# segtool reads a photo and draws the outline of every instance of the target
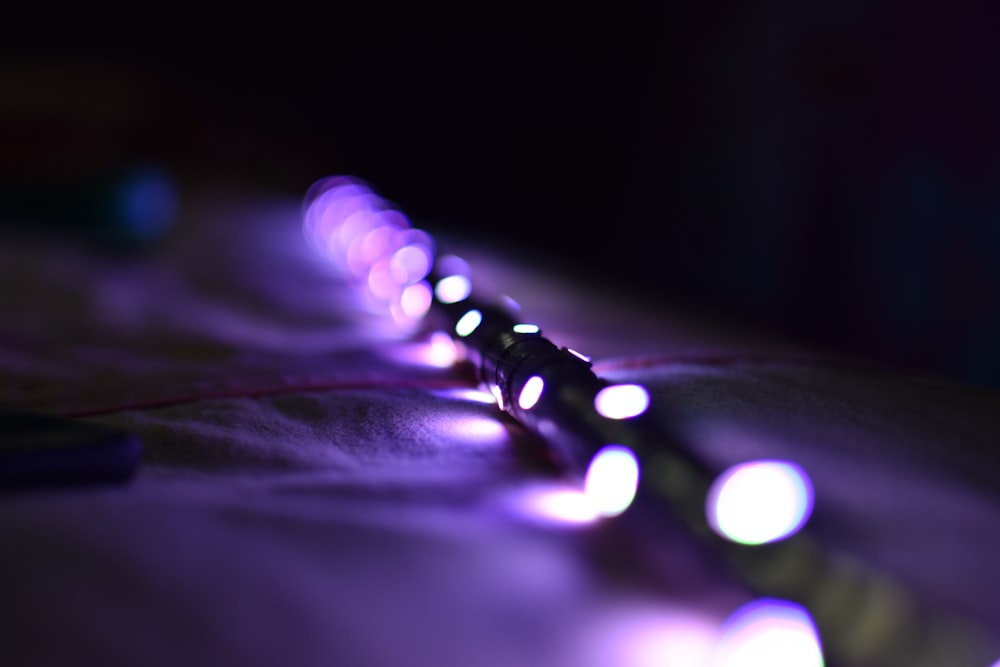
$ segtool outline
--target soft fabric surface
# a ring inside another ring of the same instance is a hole
[[[523,509],[532,490],[572,483],[550,467],[543,445],[506,416],[463,392],[475,384],[467,368],[427,366],[420,342],[358,307],[349,291],[300,236],[296,201],[218,196],[195,200],[173,235],[147,255],[123,258],[36,238],[13,239],[0,248],[0,404],[114,424],[142,437],[145,460],[135,480],[123,487],[41,490],[0,496],[0,645],[9,664],[477,665],[693,665],[724,616],[748,599],[748,592],[699,557],[699,546],[679,527],[668,523],[649,543],[613,522],[583,528],[556,527]],[[514,296],[553,341],[594,355],[599,375],[647,384],[669,427],[715,467],[768,456],[793,459],[810,471],[816,486],[815,532],[825,546],[889,573],[931,607],[964,616],[1000,634],[997,441],[1000,437],[1000,398],[994,393],[895,374],[669,314],[491,251],[467,253],[485,282]]]

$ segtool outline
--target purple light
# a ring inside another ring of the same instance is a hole
[[[760,599],[743,606],[727,620],[717,651],[716,666],[721,667],[823,667],[824,663],[819,637],[813,620],[803,607],[786,601],[771,599]]]
[[[608,517],[620,514],[630,506],[637,492],[640,472],[638,461],[632,449],[619,445],[607,445],[597,452],[589,464],[584,483],[585,492],[599,515]]]
[[[545,384],[543,378],[537,375],[529,378],[522,389],[518,399],[518,404],[521,409],[525,410],[529,410],[536,405],[543,392]]]
[[[401,283],[413,283],[423,279],[429,272],[431,265],[430,251],[424,246],[417,244],[410,244],[398,249],[391,257],[390,268],[397,281]]]
[[[424,316],[430,308],[432,299],[430,286],[425,282],[419,282],[408,286],[403,289],[400,299],[400,304],[403,314],[410,318],[417,319]]]
[[[478,309],[473,309],[466,312],[457,322],[455,326],[456,334],[462,337],[466,337],[475,331],[482,322],[482,314]]]
[[[502,411],[505,409],[504,404],[503,398],[502,391],[498,385],[494,384],[490,386],[490,390],[491,394],[494,398],[499,409]]]
[[[437,257],[435,266],[439,275],[459,275],[468,278],[472,276],[472,269],[468,262],[462,258],[457,256],[448,254]]]
[[[634,384],[621,384],[607,387],[598,392],[593,403],[598,413],[607,418],[619,420],[635,417],[645,412],[649,405],[649,394],[644,387]]]
[[[758,461],[741,464],[730,468],[717,478],[710,489],[706,504],[707,517],[714,530],[720,535],[734,542],[752,545],[777,541],[795,533],[808,521],[813,505],[813,490],[808,476],[802,468],[793,463],[781,461]]]
[[[567,348],[568,352],[579,359],[587,363],[592,363],[592,358],[577,351],[571,348]]]
[[[517,515],[532,522],[545,525],[573,527],[591,524],[599,518],[585,494],[580,490],[563,485],[549,484],[535,484],[515,490],[507,499],[507,505]]]
[[[443,278],[439,280],[435,287],[435,295],[441,303],[450,304],[456,303],[465,299],[471,294],[472,288],[471,282],[465,275],[455,274]]]
[[[476,389],[468,388],[451,388],[435,391],[434,393],[439,396],[490,405],[495,405],[495,401],[493,395],[487,392]]]
[[[375,264],[371,269],[368,275],[367,281],[368,289],[374,297],[383,301],[390,301],[400,293],[402,286],[396,279],[389,266],[389,261],[384,258]]]

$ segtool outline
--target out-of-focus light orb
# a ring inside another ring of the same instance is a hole
[[[637,416],[645,412],[649,405],[649,394],[644,387],[634,384],[620,384],[606,387],[597,393],[594,400],[594,406],[598,413],[609,419],[625,419]]]
[[[457,322],[455,326],[456,334],[462,337],[466,337],[473,333],[478,328],[482,321],[483,317],[481,312],[477,309],[471,309],[464,314]]]
[[[559,484],[533,484],[513,491],[507,501],[511,509],[518,515],[525,519],[539,524],[571,527],[592,524],[600,518],[582,490]]]
[[[425,358],[428,365],[444,368],[454,365],[458,359],[458,354],[455,343],[451,337],[446,332],[440,331],[435,331],[430,337],[425,349]]]
[[[401,283],[413,283],[423,279],[429,272],[431,265],[431,258],[429,250],[424,246],[417,244],[410,244],[398,249],[391,257],[390,268],[395,278]]]
[[[407,316],[415,319],[422,317],[426,314],[430,307],[432,299],[430,286],[425,282],[419,282],[408,286],[403,289],[400,299],[400,305],[403,313]]]
[[[494,384],[490,386],[490,390],[491,394],[494,398],[497,405],[500,410],[505,410],[503,396],[501,388],[498,385]]]
[[[810,479],[802,468],[790,462],[768,460],[745,463],[729,468],[714,481],[707,498],[706,511],[709,522],[718,534],[734,542],[751,545],[773,542],[787,537],[798,531],[810,517],[813,504],[813,491]]]
[[[577,351],[571,348],[566,348],[569,353],[579,359],[587,363],[592,363],[592,358]]]
[[[465,275],[455,274],[444,277],[437,282],[434,292],[436,297],[441,303],[450,304],[456,303],[465,299],[471,294],[472,288],[472,283]]]
[[[458,275],[470,278],[472,274],[472,270],[470,264],[462,258],[451,254],[440,255],[436,260],[435,267],[439,275]]]
[[[599,515],[607,517],[619,515],[630,506],[635,497],[638,487],[640,472],[638,461],[632,449],[619,445],[607,445],[597,452],[589,464],[584,483],[585,493]]]
[[[713,667],[823,667],[824,663],[821,645],[816,626],[807,611],[801,606],[785,601],[773,599],[760,599],[743,606],[728,619],[717,647]]]
[[[525,410],[529,410],[537,404],[544,390],[545,383],[542,377],[536,375],[529,378],[526,382],[522,389],[518,399],[518,404],[521,409]]]
[[[513,332],[520,334],[535,334],[540,332],[540,328],[538,325],[527,323],[521,323],[513,325]]]
[[[383,259],[376,263],[372,266],[367,278],[367,285],[370,292],[373,296],[384,301],[388,301],[394,298],[399,293],[402,286],[397,281],[394,276],[388,265],[388,261]]]

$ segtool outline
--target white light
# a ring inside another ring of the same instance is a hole
[[[568,352],[579,359],[587,363],[592,363],[592,358],[577,351],[571,348],[567,348]]]
[[[618,445],[607,445],[597,452],[589,464],[584,485],[586,495],[593,504],[596,512],[603,516],[613,516],[623,513],[631,504],[637,491],[640,471],[638,461],[634,453],[629,448]]]
[[[524,323],[520,323],[513,326],[513,332],[521,334],[532,334],[539,333],[540,329],[537,325],[533,324]]]
[[[449,335],[442,331],[436,331],[431,336],[426,348],[426,359],[428,364],[438,367],[445,368],[452,366],[457,360],[458,356],[455,343]]]
[[[466,276],[457,274],[445,277],[438,281],[435,287],[435,295],[440,302],[447,304],[452,304],[463,300],[471,294],[472,286],[471,282]]]
[[[760,544],[780,540],[797,532],[809,518],[813,503],[812,485],[804,470],[792,463],[779,461],[759,461],[734,466],[722,474],[713,484],[708,495],[706,508],[707,518],[715,531],[729,540],[744,544]]]
[[[424,316],[430,308],[431,302],[431,291],[429,285],[425,282],[420,282],[415,284],[409,285],[403,290],[400,300],[400,305],[403,313],[407,316],[415,319]]]
[[[806,610],[798,605],[780,600],[762,599],[750,603],[737,610],[728,620],[713,663],[713,667],[823,667],[824,663],[821,646],[815,625]]]
[[[472,309],[465,313],[458,321],[455,326],[456,333],[461,337],[466,337],[475,331],[482,322],[482,313],[476,309]]]
[[[536,523],[554,526],[564,526],[569,527],[590,524],[599,519],[587,497],[581,490],[562,485],[548,484],[535,484],[516,490],[507,499],[507,504],[517,515]]]
[[[421,245],[415,244],[411,244],[398,249],[391,257],[390,268],[394,277],[401,283],[413,283],[424,278],[430,270],[431,260],[429,251]]]
[[[498,385],[494,384],[490,386],[490,390],[491,394],[495,399],[497,405],[500,410],[505,410],[504,405],[502,391]]]
[[[446,398],[450,398],[490,405],[494,405],[495,401],[492,394],[477,389],[467,388],[452,388],[435,391],[435,394]]]
[[[529,378],[522,389],[518,399],[518,404],[522,410],[528,410],[535,406],[540,398],[544,389],[544,381],[541,377],[536,375]]]
[[[634,384],[623,384],[606,387],[595,396],[594,405],[598,413],[609,419],[624,419],[637,416],[645,412],[649,405],[649,394],[644,387]]]

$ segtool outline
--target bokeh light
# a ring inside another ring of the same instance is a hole
[[[537,375],[529,378],[526,382],[522,389],[518,399],[518,404],[521,409],[528,410],[535,406],[543,393],[545,384],[543,378]]]
[[[482,313],[477,309],[471,309],[462,316],[456,323],[455,328],[456,334],[462,337],[467,337],[476,330],[482,321]]]
[[[728,469],[714,481],[707,498],[706,512],[709,522],[718,534],[732,541],[750,545],[777,541],[796,533],[810,517],[813,504],[812,484],[804,470],[795,463],[768,460],[741,464]]]
[[[743,606],[727,620],[713,660],[713,667],[823,667],[824,663],[819,636],[812,618],[803,607],[786,601],[773,599],[760,599]]]
[[[599,515],[607,517],[621,514],[630,506],[637,492],[640,473],[639,463],[633,451],[621,445],[607,445],[598,451],[589,464],[584,483],[585,493]]]
[[[512,490],[505,499],[505,503],[514,514],[533,523],[551,526],[560,526],[571,527],[592,524],[600,518],[594,510],[593,506],[582,490],[564,484],[548,483],[534,483]]]
[[[625,419],[637,416],[645,412],[649,405],[649,394],[644,387],[634,384],[620,384],[606,387],[597,393],[594,402],[595,408],[599,414],[610,419]]]
[[[540,328],[538,325],[527,323],[521,323],[513,325],[513,332],[520,334],[536,334],[540,332]]]
[[[436,297],[441,303],[450,304],[456,303],[465,299],[471,294],[472,288],[471,282],[466,276],[458,274],[453,274],[440,279],[436,284],[434,292]]]
[[[422,317],[426,314],[430,307],[432,299],[430,286],[424,281],[409,285],[404,288],[400,298],[400,303],[402,311],[406,316],[416,319]]]

